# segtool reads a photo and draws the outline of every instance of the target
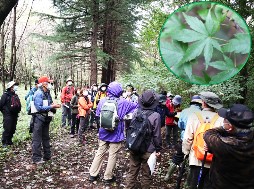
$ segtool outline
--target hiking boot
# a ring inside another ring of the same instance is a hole
[[[109,184],[115,182],[116,181],[116,177],[114,176],[110,179],[104,180],[104,182]]]
[[[70,134],[70,138],[74,138],[74,135],[72,134]]]
[[[99,175],[95,176],[93,176],[89,175],[89,181],[92,182],[97,181],[99,179]]]

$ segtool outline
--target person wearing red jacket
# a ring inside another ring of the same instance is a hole
[[[176,119],[175,117],[177,113],[177,109],[179,109],[182,99],[180,95],[176,95],[172,100],[167,100],[166,105],[169,111],[169,115],[166,116],[166,142],[169,148],[174,148],[177,143],[178,137],[178,126],[175,119]],[[173,132],[173,137],[172,146],[171,144],[171,132]]]
[[[75,88],[73,86],[73,82],[71,78],[68,78],[66,81],[66,85],[67,86],[63,87],[61,95],[62,111],[62,127],[66,127],[66,119],[68,119],[68,126],[71,126],[71,113],[70,102],[75,93]]]

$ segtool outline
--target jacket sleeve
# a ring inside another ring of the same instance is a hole
[[[161,129],[160,122],[161,124],[161,119],[159,113],[158,115],[154,120],[152,126],[153,124],[153,140],[156,151],[156,152],[160,152],[161,148],[162,148],[162,144]]]
[[[196,131],[195,126],[197,123],[198,122],[197,117],[195,114],[191,114],[188,119],[186,125],[185,131],[183,136],[182,149],[183,153],[186,155],[188,155],[191,149],[192,143],[193,145],[194,134]]]
[[[223,145],[222,146],[222,142],[220,138],[220,135],[227,135],[227,132],[221,127],[217,127],[219,128],[210,129],[206,131],[203,137],[205,142],[206,142],[209,152],[213,153],[216,152],[218,146],[220,147],[219,151],[223,150],[221,149]]]
[[[43,94],[41,93],[37,93],[34,97],[34,104],[36,108],[39,112],[43,112],[48,111],[51,109],[51,106],[43,106]]]

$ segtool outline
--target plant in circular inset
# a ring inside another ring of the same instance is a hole
[[[237,13],[225,6],[212,2],[199,2],[186,5],[171,14],[164,24],[160,33],[159,44],[160,54],[165,65],[177,76],[189,82],[197,84],[214,84],[223,82],[238,73],[247,61],[251,48],[251,39],[248,28],[245,22]]]

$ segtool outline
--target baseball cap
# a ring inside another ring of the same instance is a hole
[[[39,83],[48,82],[49,83],[54,81],[52,80],[50,80],[47,76],[43,76],[39,78],[38,81]]]

